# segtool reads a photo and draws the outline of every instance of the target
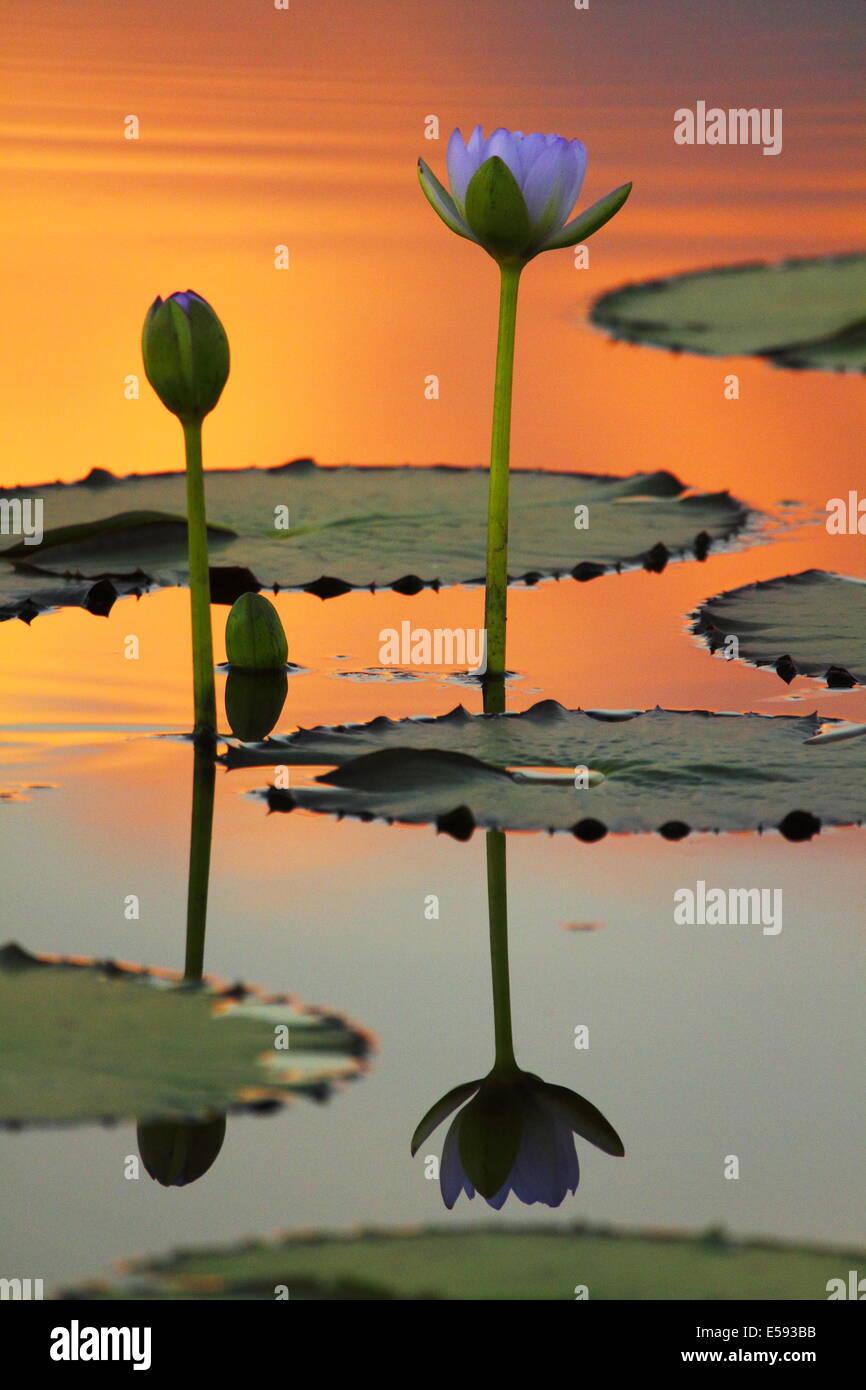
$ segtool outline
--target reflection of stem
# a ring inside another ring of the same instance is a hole
[[[510,429],[517,298],[521,266],[504,265],[501,269],[499,322],[495,377],[490,468],[489,474],[485,624],[488,636],[487,655],[487,670],[493,678],[504,674],[505,664],[508,540]]]
[[[511,1013],[507,925],[506,841],[504,831],[489,830],[486,839],[490,943],[495,1035],[495,1055],[494,1072],[511,1073],[516,1067],[513,1045]]]
[[[185,981],[200,981],[203,969],[215,786],[215,763],[213,750],[197,744],[195,748],[188,884],[186,949],[184,977]]]
[[[503,676],[492,676],[485,674],[481,679],[484,714],[496,714],[503,713],[505,709],[505,684]]]
[[[202,459],[202,423],[200,419],[183,421],[186,456],[186,478],[189,578],[191,605],[195,719],[194,733],[205,740],[213,740],[216,732],[216,718],[208,561],[208,549]]]

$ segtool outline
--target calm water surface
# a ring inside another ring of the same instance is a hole
[[[495,302],[493,268],[433,220],[413,181],[419,152],[440,168],[445,147],[422,142],[424,116],[437,111],[444,131],[478,120],[581,134],[590,145],[589,199],[632,177],[636,195],[578,273],[568,252],[546,257],[525,276],[515,399],[514,466],[617,472],[663,468],[708,491],[725,487],[772,515],[786,498],[811,515],[862,480],[863,382],[614,347],[584,325],[590,299],[624,280],[742,259],[843,251],[861,244],[863,118],[854,105],[860,73],[842,44],[832,49],[811,5],[788,4],[775,28],[748,6],[723,7],[696,32],[693,5],[629,6],[618,30],[594,21],[564,37],[559,6],[513,5],[510,30],[486,0],[469,35],[450,0],[411,23],[404,4],[292,10],[294,28],[265,34],[228,4],[117,8],[110,25],[89,0],[44,24],[43,6],[11,4],[4,78],[5,168],[13,202],[5,236],[15,348],[4,365],[4,485],[177,466],[177,429],[153,397],[124,400],[123,378],[138,370],[139,323],[152,296],[191,284],[218,305],[234,347],[233,379],[207,433],[210,466],[269,465],[305,452],[332,463],[476,463],[486,456]],[[592,1098],[623,1134],[628,1157],[616,1163],[581,1145],[582,1186],[558,1213],[507,1205],[504,1218],[706,1228],[862,1243],[862,951],[863,831],[834,831],[798,847],[776,837],[609,838],[591,847],[567,837],[509,836],[509,898],[516,1046],[525,1065]],[[268,780],[265,770],[218,775],[206,969],[343,1009],[376,1031],[381,1046],[369,1076],[322,1108],[302,1101],[270,1118],[232,1117],[222,1155],[203,1181],[180,1192],[122,1178],[134,1127],[1,1134],[3,1265],[55,1284],[102,1271],[114,1257],[283,1228],[488,1219],[487,1206],[462,1202],[450,1219],[408,1143],[420,1115],[445,1089],[486,1069],[492,1053],[483,836],[461,845],[430,830],[274,815],[244,793]],[[189,746],[157,735],[189,727],[188,595],[167,591],[117,603],[107,620],[75,610],[0,626],[0,790],[53,784],[0,803],[3,934],[31,948],[182,967],[192,757]],[[511,708],[552,697],[569,706],[701,708],[866,717],[866,699],[713,659],[685,633],[685,615],[703,598],[738,584],[817,566],[866,577],[861,538],[831,538],[817,525],[698,564],[512,592],[510,619]],[[416,626],[482,626],[479,590],[276,599],[298,665],[279,728],[480,708],[477,692],[441,680],[358,682],[337,674],[378,664],[378,632],[409,617]],[[785,106],[785,156],[770,161],[754,149],[673,152],[672,109],[718,86],[721,100]],[[783,888],[785,929],[674,927],[672,892],[695,881]],[[134,149],[119,137],[119,113],[140,112],[144,137]],[[166,66],[166,25],[194,64]],[[274,245],[289,244],[292,268],[282,279],[272,266]],[[741,1181],[722,1179],[727,1153],[740,1155]],[[740,374],[740,401],[723,399],[728,371]],[[141,920],[124,921],[126,894],[140,895]],[[423,399],[426,374],[440,375],[440,401]],[[139,635],[141,660],[123,660],[127,633]],[[590,1051],[573,1048],[577,1025],[590,1026]],[[439,894],[440,920],[425,920],[424,901]],[[808,52],[811,81],[790,86]]]

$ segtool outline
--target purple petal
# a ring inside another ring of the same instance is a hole
[[[485,141],[481,124],[475,126],[467,144],[467,150],[474,161],[477,160],[474,168],[480,167],[480,163],[483,162]]]
[[[567,175],[566,156],[559,146],[546,145],[535,160],[523,186],[523,192],[534,226],[538,222],[550,202],[552,196],[558,189]]]
[[[524,185],[524,194],[533,224],[533,231],[537,240],[541,241],[563,225],[573,205],[582,182],[586,161],[585,149],[580,142],[561,142],[548,145],[535,161]]]
[[[486,142],[484,153],[484,160],[497,156],[503,160],[519,185],[522,177],[520,150],[521,140],[513,133],[503,128],[498,128]]]
[[[492,1197],[486,1199],[488,1205],[497,1211],[501,1209],[512,1189],[511,1182],[511,1176],[509,1176],[502,1188]]]
[[[440,1163],[440,1190],[444,1203],[449,1210],[453,1208],[461,1192],[465,1192],[471,1200],[475,1196],[475,1191],[466,1174],[460,1158],[459,1145],[459,1130],[461,1117],[459,1113],[449,1128],[443,1147]]]
[[[447,167],[452,196],[460,212],[463,213],[466,190],[471,179],[479,166],[482,141],[476,141],[474,152],[465,142],[459,129],[455,129],[450,138],[447,151]]]
[[[536,132],[524,137],[520,146],[520,153],[522,172],[521,188],[535,162],[546,147],[546,137],[542,134]]]
[[[521,1144],[511,1179],[511,1186],[518,1199],[528,1205],[537,1202],[558,1208],[567,1193],[575,1191],[579,1180],[579,1169],[570,1125],[558,1112],[545,1106],[539,1097],[532,1096],[527,1103],[525,1124]]]

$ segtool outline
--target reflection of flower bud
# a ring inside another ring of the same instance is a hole
[[[157,297],[147,313],[142,336],[142,352],[147,378],[164,405],[182,420],[201,421],[217,404],[229,374],[229,344],[223,327],[213,308],[200,296],[191,291],[174,293],[165,301]]]
[[[164,1186],[185,1186],[199,1179],[209,1170],[220,1152],[226,1132],[226,1115],[220,1114],[211,1119],[202,1121],[155,1122],[139,1123],[137,1127],[137,1138],[140,1155],[149,1176]]]
[[[451,1209],[462,1191],[472,1198],[477,1190],[494,1209],[500,1209],[511,1191],[522,1202],[559,1206],[568,1192],[575,1193],[580,1178],[573,1137],[575,1133],[611,1155],[623,1156],[622,1141],[602,1114],[587,1100],[564,1087],[544,1082],[535,1074],[517,1070],[501,1077],[492,1072],[487,1078],[456,1087],[432,1107],[417,1128],[411,1145],[413,1154],[440,1123],[467,1100],[450,1125],[443,1148],[440,1167],[440,1188],[445,1205]]]
[[[443,222],[453,231],[480,244],[496,261],[524,264],[540,252],[572,246],[587,239],[619,211],[629,194],[632,184],[622,185],[571,221],[567,220],[582,186],[588,157],[584,143],[552,134],[513,132],[500,127],[486,140],[479,125],[466,142],[458,129],[450,137],[447,158],[450,193],[423,160],[418,161],[421,189]]]
[[[288,680],[285,671],[263,671],[229,670],[225,690],[225,708],[228,721],[234,735],[245,742],[257,742],[265,739],[275,726],[281,714],[288,690]]]
[[[266,598],[256,593],[248,592],[241,595],[233,605],[226,622],[226,655],[231,666],[248,671],[281,671],[287,662],[288,650],[286,635],[276,609]]]

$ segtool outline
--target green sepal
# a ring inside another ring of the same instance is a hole
[[[418,172],[421,189],[433,209],[449,229],[467,239],[477,241],[477,239],[467,226],[460,213],[452,197],[423,159],[418,160]]]
[[[624,1156],[624,1146],[619,1136],[601,1112],[585,1098],[567,1088],[549,1083],[542,1083],[544,1096],[555,1104],[567,1118],[574,1132],[607,1154],[614,1156]]]
[[[524,197],[510,169],[500,157],[492,156],[483,163],[470,180],[465,197],[466,220],[482,246],[498,260],[520,258],[530,242],[532,231],[529,213]]]
[[[476,1191],[487,1199],[494,1197],[504,1185],[515,1164],[524,1127],[523,1107],[511,1084],[488,1082],[460,1115],[459,1152],[463,1169]]]
[[[481,1083],[479,1079],[455,1087],[431,1106],[416,1128],[411,1143],[411,1154],[414,1156],[420,1146],[439,1125],[461,1104],[476,1092]]]
[[[541,246],[540,250],[545,251],[570,247],[586,240],[616,215],[628,198],[633,186],[630,182],[616,189],[595,203],[566,225],[556,235],[552,236]]]

